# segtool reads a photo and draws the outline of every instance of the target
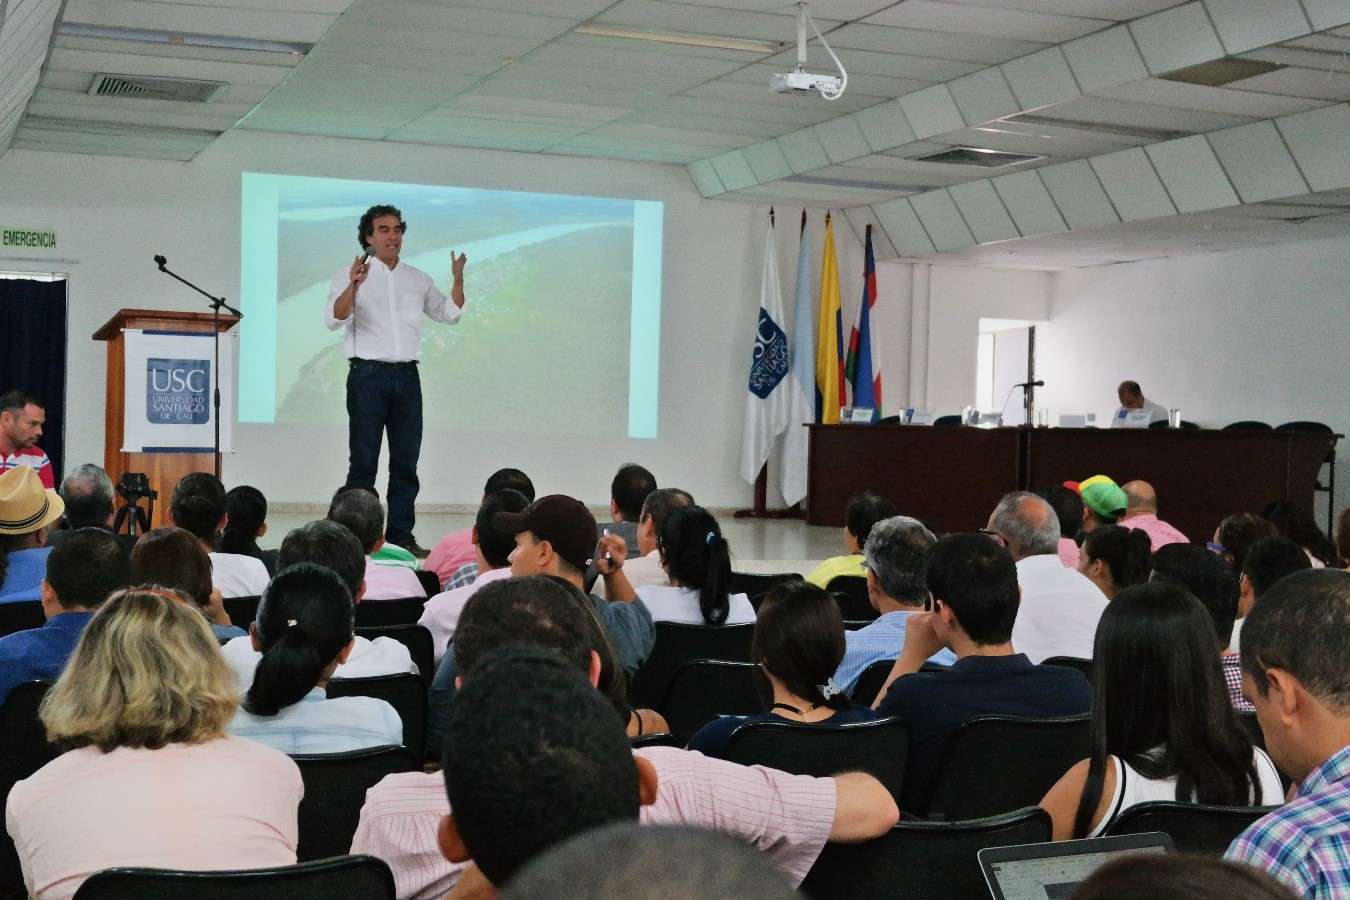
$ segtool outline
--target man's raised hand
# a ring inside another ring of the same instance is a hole
[[[463,279],[463,274],[467,260],[467,255],[462,253],[457,256],[452,249],[452,276],[456,282]]]

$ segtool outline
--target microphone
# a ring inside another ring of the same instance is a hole
[[[1016,388],[1039,387],[1044,386],[1045,382],[1042,380],[1037,380],[1035,381],[1016,384],[1012,387]]]
[[[153,258],[158,267],[162,269],[166,266],[167,262],[166,257],[162,255],[155,255]]]

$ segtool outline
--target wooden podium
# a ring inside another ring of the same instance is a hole
[[[124,472],[144,472],[157,495],[151,528],[167,524],[167,510],[171,493],[179,480],[186,474],[199,471],[215,472],[219,454],[164,452],[138,453],[123,452],[125,401],[125,349],[123,331],[129,329],[202,332],[209,335],[217,318],[212,313],[135,309],[122,309],[92,335],[95,340],[106,341],[108,346],[107,358],[104,468],[115,485]],[[219,330],[225,333],[238,322],[235,316],[220,315]]]

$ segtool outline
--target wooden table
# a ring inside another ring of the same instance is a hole
[[[1001,495],[1012,490],[1033,490],[1103,472],[1121,484],[1138,478],[1150,482],[1158,492],[1161,516],[1193,539],[1207,540],[1225,514],[1243,511],[1259,512],[1271,500],[1290,500],[1312,510],[1317,474],[1337,439],[1332,435],[1296,432],[1256,432],[1154,429],[973,428],[961,427],[810,425],[808,523],[842,526],[848,498],[869,487],[893,501],[902,513],[919,518],[940,532],[982,529]]]

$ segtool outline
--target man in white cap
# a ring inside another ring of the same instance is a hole
[[[17,466],[0,473],[0,602],[35,601],[41,599],[41,586],[51,548],[44,546],[50,526],[60,519],[65,509],[64,500],[53,490],[45,488],[37,470],[29,466]]]

